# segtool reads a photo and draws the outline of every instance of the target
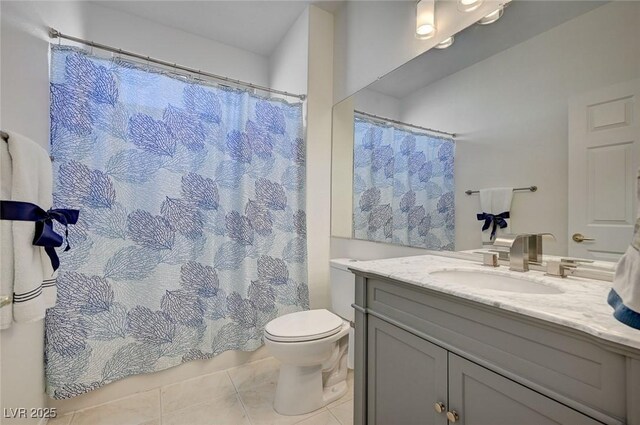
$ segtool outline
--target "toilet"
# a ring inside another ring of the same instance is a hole
[[[348,270],[348,265],[356,260],[346,259],[334,259],[330,261],[331,305],[332,312],[323,308],[287,314],[270,321],[265,327],[264,340],[268,350],[281,364],[274,403],[274,407],[277,412],[284,415],[301,415],[318,409],[343,396],[348,391],[347,380],[348,368],[353,368],[353,330],[350,326],[354,319],[352,304],[355,296],[355,275]]]

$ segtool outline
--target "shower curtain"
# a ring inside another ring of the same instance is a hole
[[[416,133],[405,129],[356,116],[354,126],[353,234],[355,238],[367,240],[427,248],[433,250],[455,250],[455,241],[454,164],[455,146],[453,139],[435,137],[425,133]]]
[[[51,154],[54,158],[54,203],[81,210],[79,223],[69,230],[68,238],[73,249],[61,255],[57,305],[46,316],[46,363],[47,393],[52,397],[65,400],[130,375],[156,371],[195,359],[206,359],[228,350],[253,350],[261,346],[264,324],[280,315],[308,308],[305,196],[305,147],[301,104],[260,97],[243,90],[215,86],[118,59],[103,59],[70,47],[52,46],[50,87],[51,95]]]

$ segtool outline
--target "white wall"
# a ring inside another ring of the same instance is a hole
[[[330,176],[332,80],[333,16],[329,13],[311,5],[298,19],[288,32],[270,59],[270,87],[297,93],[306,93],[308,97],[305,105],[306,119],[307,158],[306,165],[306,204],[307,226],[308,278],[311,308],[329,308],[329,289],[328,282],[329,270]]]
[[[308,88],[309,34],[309,8],[307,8],[298,18],[280,42],[278,46],[269,58],[269,86],[273,88],[299,94],[306,94]],[[286,99],[293,102],[299,101],[294,98]]]
[[[356,96],[352,96],[333,106],[332,139],[331,178],[331,235],[348,238],[353,237],[353,191],[349,183],[353,181],[354,169],[354,105]]]
[[[463,190],[499,186],[525,187],[533,185],[540,187],[537,192],[516,193],[513,200],[511,225],[514,232],[551,232],[558,237],[557,243],[545,240],[545,252],[561,255],[567,254],[567,227],[568,98],[576,94],[640,77],[640,2],[612,2],[591,11],[424,88],[402,101],[402,120],[427,127],[452,129],[461,136],[456,141],[456,250],[473,249],[481,246],[479,223],[474,216],[479,210],[478,196],[466,196]]]
[[[399,120],[401,115],[401,104],[400,99],[373,90],[365,88],[356,93],[353,97],[354,99],[355,109],[361,111],[379,116],[396,120]]]
[[[269,60],[265,57],[116,11],[85,2],[53,2],[1,1],[0,6],[1,19],[0,124],[2,129],[19,132],[47,147],[49,130],[48,38],[45,30],[50,26],[66,33],[216,73],[263,85],[269,84]],[[261,349],[254,353],[226,353],[207,361],[192,362],[162,372],[129,378],[68,401],[50,401],[44,394],[43,353],[43,321],[30,324],[16,324],[9,330],[0,332],[0,391],[1,407],[38,407],[50,404],[64,411],[71,410],[95,404],[179,380],[244,363],[248,360],[265,356],[265,351]],[[22,425],[31,422],[26,420],[14,421]],[[1,423],[12,424],[10,420],[3,419]]]
[[[331,178],[331,140],[333,93],[333,70],[334,26],[333,15],[312,5],[309,9],[309,62],[307,110],[308,114],[307,139],[307,244],[309,263],[309,282],[312,308],[330,307],[329,283]]]
[[[374,260],[379,259],[401,257],[419,255],[425,255],[429,253],[427,249],[409,247],[384,243],[338,237],[331,237],[331,258],[350,258],[360,260]]]
[[[334,103],[341,101],[396,68],[429,49],[438,43],[473,23],[483,16],[496,9],[499,2],[492,0],[485,1],[482,6],[469,14],[457,11],[456,1],[438,1],[436,8],[438,32],[431,40],[420,40],[415,37],[415,1],[393,0],[385,1],[349,1],[342,4],[335,12],[334,81]]]

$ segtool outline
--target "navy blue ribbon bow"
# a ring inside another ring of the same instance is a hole
[[[46,211],[34,204],[28,202],[8,201],[0,201],[0,220],[30,221],[35,222],[35,236],[33,241],[33,245],[44,247],[45,251],[50,258],[52,267],[54,271],[58,269],[59,265],[59,259],[54,248],[61,246],[66,238],[67,242],[64,252],[70,249],[68,241],[68,225],[77,223],[79,215],[79,210],[71,209],[51,209]],[[57,221],[65,226],[65,238],[53,231],[53,220]]]
[[[487,213],[476,214],[479,221],[485,220],[481,231],[487,230],[493,223],[490,239],[491,241],[496,237],[497,227],[503,228],[507,227],[508,223],[504,220],[510,218],[510,213],[507,211],[496,215]]]

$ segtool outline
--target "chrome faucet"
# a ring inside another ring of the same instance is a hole
[[[500,251],[505,252],[505,249],[508,249],[510,270],[521,272],[525,272],[529,270],[529,239],[531,235],[527,234],[501,234],[496,236],[493,246],[497,248]]]

